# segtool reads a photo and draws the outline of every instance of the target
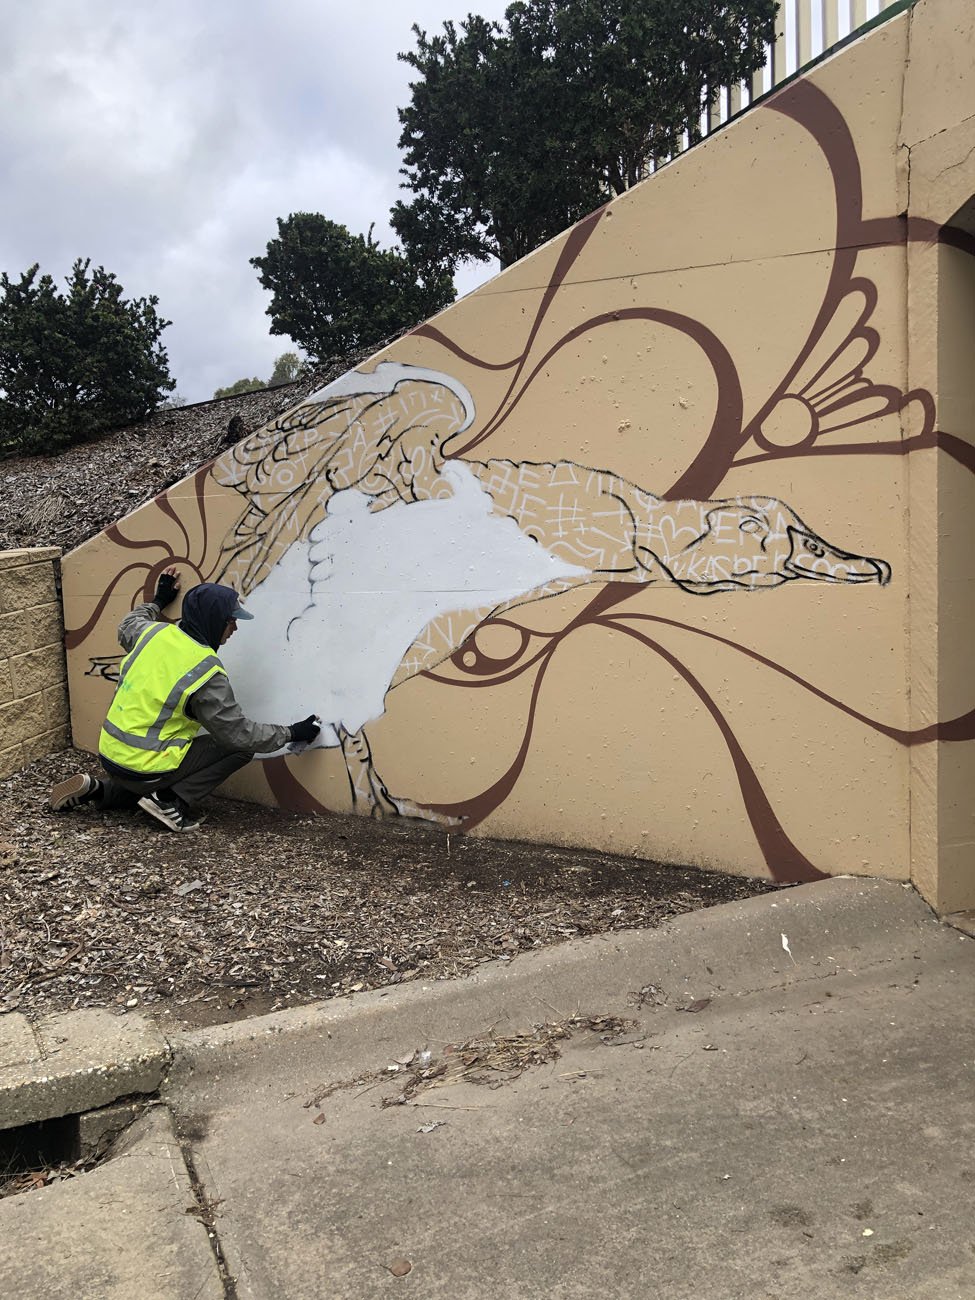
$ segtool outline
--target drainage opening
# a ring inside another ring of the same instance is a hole
[[[78,1115],[70,1115],[36,1122],[0,1131],[0,1198],[69,1178],[90,1168],[97,1160],[82,1157]]]

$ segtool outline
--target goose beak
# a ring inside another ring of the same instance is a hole
[[[856,583],[875,582],[882,586],[889,584],[892,575],[890,565],[884,560],[860,556],[842,551],[828,544],[814,534],[789,526],[788,531],[792,550],[783,567],[793,577],[841,583]]]

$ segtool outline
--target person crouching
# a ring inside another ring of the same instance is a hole
[[[55,812],[91,803],[104,811],[138,807],[172,831],[195,831],[203,819],[195,807],[209,792],[258,754],[274,752],[290,742],[311,743],[321,731],[314,714],[297,723],[283,725],[255,722],[243,715],[217,651],[236,632],[238,621],[252,619],[233,588],[213,583],[199,584],[186,592],[178,625],[158,618],[181,590],[173,567],[161,573],[153,600],[137,607],[122,620],[117,635],[126,655],[122,662],[115,694],[99,736],[99,758],[107,776],[102,779],[79,773],[53,787],[48,802]]]

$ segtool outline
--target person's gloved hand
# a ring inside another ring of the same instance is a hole
[[[313,715],[308,716],[310,717],[290,725],[290,741],[309,745],[318,736],[321,729],[318,719]]]
[[[180,590],[180,585],[174,571],[168,569],[159,575],[153,601],[162,610],[175,600]]]

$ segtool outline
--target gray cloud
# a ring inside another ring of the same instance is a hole
[[[180,394],[192,402],[245,375],[265,377],[289,341],[269,334],[265,294],[248,262],[276,233],[276,218],[300,210],[318,211],[360,233],[374,222],[380,242],[392,242],[387,212],[400,193],[397,107],[407,102],[410,70],[395,54],[413,46],[412,22],[433,33],[445,19],[460,20],[471,10],[499,20],[510,0],[368,0],[357,6],[326,0],[280,0],[274,7],[251,0],[170,1],[167,5],[102,0],[80,7],[68,0],[36,0],[5,8],[5,61],[0,73],[0,181],[4,198],[0,268],[15,276],[35,262],[60,280],[77,256],[89,257],[116,273],[128,296],[158,295],[162,314],[174,322],[163,337]],[[481,266],[459,280],[463,292],[491,272]]]

